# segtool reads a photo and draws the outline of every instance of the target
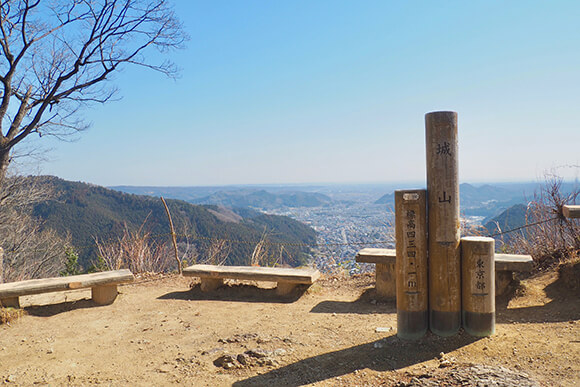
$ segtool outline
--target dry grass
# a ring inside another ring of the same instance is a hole
[[[514,236],[506,243],[505,248],[508,252],[519,254],[528,254],[532,256],[539,269],[554,268],[560,264],[568,262],[578,256],[580,252],[580,221],[576,219],[569,219],[564,217],[562,208],[566,204],[575,204],[580,194],[579,189],[567,194],[562,193],[561,189],[562,179],[555,175],[547,175],[544,185],[539,192],[534,195],[534,200],[529,203],[526,218],[526,224],[532,225]]]
[[[125,225],[123,236],[119,238],[117,242],[113,243],[102,243],[98,240],[95,241],[101,258],[109,270],[117,270],[123,268],[128,268],[134,273],[154,272],[156,273],[165,272],[171,269],[175,264],[169,246],[165,243],[159,243],[154,240],[150,232],[145,230],[146,219],[138,230],[133,232]]]
[[[4,324],[9,323],[21,317],[24,313],[23,309],[7,308],[0,307],[0,324]]]

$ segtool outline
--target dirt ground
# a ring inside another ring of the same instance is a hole
[[[506,385],[523,386],[580,385],[580,294],[565,287],[553,272],[523,280],[510,296],[497,300],[496,334],[488,338],[475,338],[463,333],[446,339],[429,334],[415,343],[402,341],[396,338],[396,308],[393,302],[377,302],[374,297],[374,279],[370,274],[346,279],[324,278],[304,292],[297,292],[291,299],[281,299],[263,282],[259,286],[232,284],[208,294],[201,292],[197,283],[178,276],[152,276],[122,287],[116,302],[107,306],[97,306],[89,300],[91,290],[48,294],[20,298],[27,315],[9,324],[0,325],[0,382],[9,385],[161,385],[180,384],[200,386],[253,385],[278,386],[319,385],[356,386]]]

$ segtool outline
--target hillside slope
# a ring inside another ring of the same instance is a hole
[[[168,238],[169,224],[162,202],[157,198],[128,194],[85,183],[67,181],[54,177],[36,177],[52,187],[57,194],[55,199],[38,204],[34,209],[34,214],[43,220],[46,227],[50,227],[63,235],[70,234],[73,245],[79,253],[82,265],[86,268],[96,256],[94,240],[97,236],[101,241],[114,240],[121,236],[125,228],[134,231],[145,223],[146,230],[152,234]],[[236,242],[230,243],[231,250],[226,264],[247,264],[254,247],[251,242],[259,241],[265,230],[268,234],[269,241],[273,243],[300,244],[313,244],[316,240],[315,231],[308,226],[287,217],[270,215],[248,210],[238,211],[225,210],[216,206],[200,206],[177,200],[167,200],[177,233],[189,235],[180,237],[178,242],[184,243],[186,239],[196,248],[202,258],[209,247],[212,239],[225,239]],[[284,263],[294,266],[302,264],[308,259],[309,248],[289,246],[281,252]]]

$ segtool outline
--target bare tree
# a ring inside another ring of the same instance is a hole
[[[6,0],[0,2],[0,186],[2,186],[11,157],[13,148],[32,134],[63,136],[85,129],[86,125],[77,114],[80,108],[89,103],[106,103],[117,91],[107,82],[112,75],[127,65],[143,66],[171,76],[176,76],[176,68],[169,62],[153,63],[145,59],[145,53],[154,47],[162,52],[181,47],[186,38],[180,23],[165,0]]]
[[[32,216],[30,211],[34,204],[50,198],[53,194],[50,188],[39,179],[29,178],[18,176],[8,176],[0,189],[0,246],[4,249],[3,265],[0,265],[0,277],[7,281],[15,281],[23,279],[38,278],[57,275],[62,268],[65,248],[68,241],[58,236],[52,229],[45,229],[40,221]]]

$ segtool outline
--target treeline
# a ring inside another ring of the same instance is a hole
[[[51,186],[55,198],[34,205],[33,215],[43,220],[43,227],[53,229],[63,237],[68,237],[74,249],[78,254],[80,264],[85,268],[95,263],[98,257],[95,239],[104,244],[117,242],[124,231],[136,232],[143,227],[151,238],[169,240],[170,227],[162,202],[157,198],[124,193],[85,183],[67,181],[54,177],[34,177]],[[227,265],[246,265],[251,263],[251,258],[255,251],[257,241],[268,247],[265,258],[270,263],[276,262],[294,266],[306,264],[311,250],[306,246],[297,246],[297,244],[313,244],[316,240],[315,231],[310,227],[287,217],[268,215],[250,210],[228,210],[214,206],[200,206],[177,200],[167,200],[178,238],[179,245],[194,252],[195,256],[189,260],[205,261],[210,254],[215,254],[216,244],[221,240],[222,257]]]

